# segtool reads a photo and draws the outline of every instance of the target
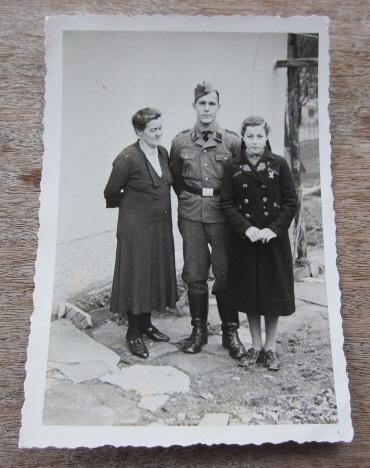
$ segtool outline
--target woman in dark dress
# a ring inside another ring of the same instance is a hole
[[[239,310],[247,313],[252,340],[252,345],[243,361],[244,367],[251,368],[258,362],[263,363],[270,370],[279,370],[279,364],[276,354],[276,335],[279,316],[292,314],[295,310],[293,267],[291,249],[288,230],[297,209],[297,196],[290,169],[284,158],[272,153],[268,139],[270,128],[262,117],[249,117],[242,122],[242,143],[240,157],[234,159],[225,169],[221,193],[223,211],[232,230],[228,283],[229,298],[233,306]],[[264,316],[266,338],[263,346],[261,330],[261,316]]]
[[[165,148],[159,145],[162,134],[161,112],[151,108],[144,108],[135,113],[131,120],[138,138],[137,142],[123,149],[113,162],[113,168],[104,192],[107,208],[119,207],[116,260],[112,287],[111,310],[120,317],[127,317],[128,327],[126,338],[130,352],[142,358],[148,358],[148,351],[143,339],[144,334],[156,341],[168,341],[169,337],[160,332],[151,322],[151,311],[175,307],[178,297],[177,292],[172,225],[170,192],[172,177],[169,169],[168,154]]]

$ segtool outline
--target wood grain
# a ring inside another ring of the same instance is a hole
[[[369,338],[370,320],[370,260],[369,235],[370,209],[370,18],[368,1],[349,2],[332,0],[278,1],[205,0],[171,1],[146,1],[27,0],[2,0],[0,4],[0,145],[1,149],[0,196],[1,207],[0,278],[1,307],[0,354],[1,375],[0,384],[0,467],[103,466],[187,467],[192,466],[268,467],[325,466],[366,467],[370,462],[369,414],[370,402],[370,342]],[[355,439],[351,444],[307,444],[300,446],[296,444],[232,447],[225,446],[158,449],[116,449],[105,447],[93,450],[82,449],[70,450],[18,450],[17,446],[23,400],[24,369],[32,306],[33,279],[37,245],[40,173],[42,165],[42,131],[44,80],[44,16],[78,13],[111,14],[190,14],[217,15],[259,14],[288,16],[317,14],[330,16],[331,61],[330,112],[331,119],[333,188],[335,199],[338,256],[346,353],[351,390]]]

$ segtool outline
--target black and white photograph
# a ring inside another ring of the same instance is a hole
[[[39,243],[20,444],[24,447],[158,446],[230,443],[351,441],[353,435],[340,310],[339,278],[336,266],[335,221],[331,184],[328,104],[329,66],[328,19],[323,17],[183,17],[64,16],[47,18],[43,172],[41,184]]]

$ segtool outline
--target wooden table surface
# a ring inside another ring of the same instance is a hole
[[[370,253],[369,242],[370,206],[370,1],[315,0],[297,1],[258,1],[224,0],[152,1],[38,0],[0,0],[0,144],[1,149],[0,192],[0,290],[1,296],[0,361],[1,370],[0,387],[0,466],[28,467],[75,466],[216,467],[274,467],[319,466],[364,467],[370,465],[369,411],[370,403],[370,310]],[[227,446],[154,449],[111,448],[64,450],[59,449],[19,450],[17,446],[23,400],[24,369],[32,306],[33,279],[37,245],[40,173],[42,165],[42,126],[45,65],[44,60],[44,16],[78,13],[105,14],[178,14],[229,15],[248,14],[288,16],[316,14],[330,16],[331,63],[330,110],[331,121],[333,186],[336,214],[338,258],[342,296],[342,311],[355,437],[351,444],[293,444],[254,446]]]

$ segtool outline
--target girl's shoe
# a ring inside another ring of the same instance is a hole
[[[257,350],[252,347],[247,350],[247,351],[245,355],[239,360],[239,364],[238,365],[246,369],[246,370],[251,369],[253,369],[259,360],[260,356],[263,352],[263,350]]]
[[[267,369],[271,371],[279,371],[280,369],[280,363],[277,357],[277,354],[271,350],[267,350],[269,351],[264,351],[264,364]]]

